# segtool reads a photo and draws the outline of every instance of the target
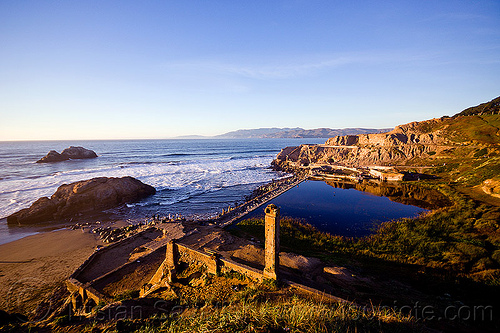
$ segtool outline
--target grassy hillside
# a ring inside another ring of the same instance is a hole
[[[500,97],[489,102],[481,104],[477,106],[469,108],[451,117],[446,116],[438,119],[418,122],[415,129],[423,133],[427,133],[440,131],[440,135],[456,144],[491,145],[497,146],[500,145]]]
[[[455,117],[460,116],[480,115],[491,114],[499,114],[500,112],[500,97],[497,97],[491,101],[484,103],[480,104],[480,105],[468,108],[457,114]]]
[[[428,171],[438,177],[441,183],[453,186],[456,191],[466,194],[473,199],[495,205],[500,205],[500,196],[493,193],[485,193],[481,188],[485,181],[490,180],[494,182],[500,181],[500,97],[486,103],[466,109],[452,117],[444,117],[436,121],[425,121],[418,123],[417,128],[424,133],[438,133],[450,142],[450,146],[445,149],[438,149],[434,152],[428,153],[413,161],[414,165],[434,167]]]
[[[459,143],[468,143],[494,145],[500,144],[500,114],[489,114],[485,115],[480,115],[458,116],[444,120],[445,131],[444,135],[454,142]]]

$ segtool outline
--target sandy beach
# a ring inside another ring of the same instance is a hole
[[[72,230],[64,229],[30,236],[0,246],[0,309],[12,312],[30,313],[36,309],[37,303],[48,296],[78,267],[82,264],[100,242],[93,234],[79,230]]]

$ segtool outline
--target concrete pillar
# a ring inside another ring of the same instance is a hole
[[[210,256],[210,260],[207,263],[207,272],[211,274],[217,275],[217,274],[219,271],[219,259],[217,254],[213,254]]]
[[[277,278],[277,272],[279,264],[279,209],[276,205],[272,204],[266,207],[265,212],[265,266],[263,274],[265,278],[268,278],[276,280]]]
[[[168,283],[174,282],[172,281],[175,280],[176,274],[176,250],[175,252],[176,245],[174,240],[172,240],[167,243],[166,252],[165,269],[165,273]]]

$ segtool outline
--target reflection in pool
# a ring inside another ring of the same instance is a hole
[[[299,185],[269,202],[275,204],[280,207],[281,215],[300,219],[315,226],[320,230],[333,234],[347,236],[364,236],[370,234],[377,225],[382,222],[405,217],[415,217],[429,209],[439,206],[447,206],[447,198],[438,192],[432,193],[421,189],[414,185],[406,185],[396,184],[392,185],[369,183],[361,183],[329,182],[307,180]],[[244,217],[249,218],[263,216],[263,209],[258,209]],[[412,205],[403,203],[412,203]]]

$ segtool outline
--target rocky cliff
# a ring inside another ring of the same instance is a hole
[[[136,201],[153,194],[156,192],[153,187],[131,177],[115,178],[100,177],[68,184],[61,185],[53,195],[49,198],[43,197],[34,202],[29,208],[23,209],[7,217],[8,224],[28,224],[69,218],[90,212],[97,212],[124,204]]]
[[[330,164],[350,167],[378,165],[406,164],[410,160],[449,149],[452,143],[443,136],[442,129],[427,131],[423,128],[434,128],[437,124],[442,123],[444,119],[433,119],[425,122],[415,123],[398,126],[393,130],[385,133],[338,136],[328,139],[324,145],[303,145],[296,147],[287,147],[279,153],[273,165],[281,169],[286,169],[300,167],[306,167],[312,164]]]
[[[312,170],[316,173],[350,176],[351,170],[355,178],[366,175],[378,177],[373,173],[377,170],[383,173],[379,179],[395,180],[391,173],[408,176],[407,170],[416,170],[434,175],[465,188],[470,188],[469,193],[477,193],[476,197],[482,200],[481,195],[487,194],[491,198],[500,198],[500,177],[498,171],[500,167],[500,115],[499,111],[500,97],[491,101],[465,110],[455,115],[397,126],[394,130],[383,133],[336,136],[319,145],[305,145],[283,148],[272,163],[274,169],[296,173],[307,173]],[[417,180],[422,175],[417,175]]]
[[[289,171],[307,168],[311,165],[337,165],[349,167],[383,166],[396,165],[436,165],[442,161],[470,157],[481,152],[494,156],[500,151],[500,115],[495,111],[498,103],[494,103],[498,98],[489,103],[482,104],[482,113],[466,115],[462,112],[452,117],[445,117],[397,126],[394,130],[385,133],[336,136],[329,139],[323,145],[303,145],[296,147],[288,147],[282,150],[273,162],[274,167],[281,170]],[[487,109],[486,105],[491,105],[493,109]]]

